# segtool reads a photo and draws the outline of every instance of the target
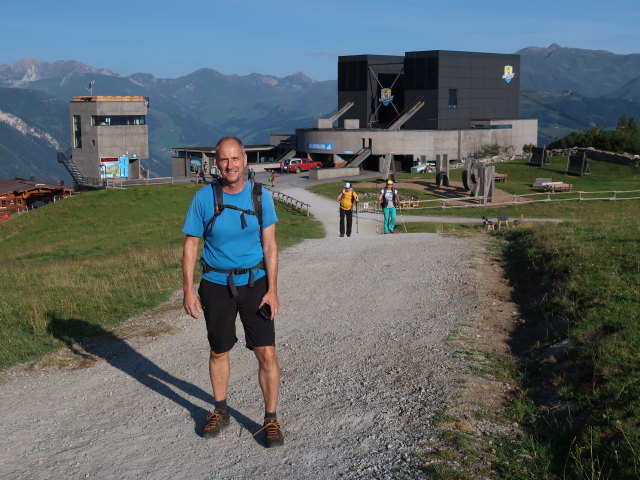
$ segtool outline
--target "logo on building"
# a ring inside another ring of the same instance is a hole
[[[515,75],[513,71],[513,66],[509,65],[505,65],[507,66],[504,66],[504,73],[502,77],[508,84],[513,79]]]
[[[384,106],[388,106],[392,101],[393,100],[393,96],[391,93],[391,89],[389,88],[385,88],[381,89],[381,97],[379,100]]]
[[[334,148],[334,144],[332,143],[309,142],[307,148],[309,150],[319,150],[324,151],[333,150]]]

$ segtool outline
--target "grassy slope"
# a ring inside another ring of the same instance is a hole
[[[515,288],[527,325],[519,335],[527,338],[530,348],[520,364],[521,390],[510,410],[512,418],[525,427],[525,436],[504,450],[514,454],[503,459],[500,478],[638,478],[640,463],[640,372],[640,247],[638,237],[640,221],[613,211],[609,215],[580,222],[507,232],[504,256],[508,275]],[[544,355],[546,348],[568,338],[574,346],[567,354],[558,354],[550,358]]]
[[[73,333],[74,338],[96,333],[88,325],[104,326],[120,322],[165,301],[171,293],[181,287],[181,248],[184,236],[180,231],[188,205],[196,187],[189,185],[130,188],[122,191],[115,190],[88,192],[26,214],[16,216],[0,224],[0,261],[3,273],[0,281],[0,368],[26,361],[58,348],[62,344],[51,335],[50,323],[55,319],[78,319],[86,331]],[[319,223],[278,204],[279,223],[277,233],[281,249],[307,238],[322,237],[322,229]]]

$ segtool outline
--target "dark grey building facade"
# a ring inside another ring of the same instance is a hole
[[[398,114],[397,105],[404,109],[403,86],[403,77],[404,61],[403,57],[397,56],[369,55],[356,55],[352,56],[340,56],[338,62],[338,104],[341,105],[351,99],[355,102],[349,113],[349,119],[359,119],[360,126],[368,128],[385,128]],[[390,88],[394,95],[393,101],[389,104],[379,108],[383,88]],[[340,120],[340,126],[344,126],[343,120]]]
[[[513,72],[520,72],[520,56],[516,55],[436,50],[432,51],[407,52],[404,59],[405,95],[405,104],[409,105],[423,97],[426,105],[404,124],[404,129],[433,129],[440,130],[468,128],[473,121],[515,119],[519,118],[520,74],[516,76]],[[505,70],[512,72],[505,75]]]
[[[368,55],[340,56],[338,62],[338,102],[340,106],[351,98],[355,103],[348,113],[349,119],[358,119],[360,128],[386,128],[404,111],[419,101],[425,102],[400,128],[410,130],[439,130],[469,128],[474,121],[518,119],[520,79],[514,72],[520,72],[520,55],[437,50],[427,51],[407,52],[404,57],[398,56]],[[344,120],[341,120],[340,126],[344,126]]]
[[[296,129],[297,154],[323,161],[327,165],[347,165],[376,169],[382,157],[390,154],[407,170],[417,164],[435,160],[438,155],[446,155],[449,160],[460,160],[481,151],[485,145],[496,145],[509,152],[520,154],[527,145],[537,145],[537,119],[519,119],[520,73],[520,55],[438,50],[406,52],[403,56],[369,55],[340,56],[338,60],[338,104],[336,112],[327,118],[319,119],[316,128]]]

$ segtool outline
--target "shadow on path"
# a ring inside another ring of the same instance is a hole
[[[72,353],[88,360],[94,357],[99,357],[139,382],[151,390],[174,402],[188,411],[194,421],[194,430],[199,435],[206,421],[208,411],[190,401],[187,397],[194,397],[210,405],[214,402],[212,395],[191,383],[176,377],[161,368],[134,349],[123,339],[99,326],[80,319],[70,318],[61,318],[49,311],[48,316],[49,320],[48,327],[53,336],[63,342]],[[230,409],[230,413],[235,420],[250,432],[256,431],[260,428],[258,424],[235,409]],[[182,394],[170,387],[180,390]]]

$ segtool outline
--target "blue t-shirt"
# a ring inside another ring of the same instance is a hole
[[[258,264],[264,257],[260,236],[260,229],[257,216],[245,213],[246,228],[242,229],[241,218],[242,212],[226,207],[217,218],[214,227],[205,229],[214,212],[214,193],[211,185],[207,185],[196,192],[187,213],[182,232],[188,235],[205,238],[203,253],[204,261],[213,268],[225,270],[250,268]],[[243,190],[236,194],[223,193],[224,205],[233,205],[242,209],[253,211],[251,194],[252,184],[248,181]],[[278,221],[273,201],[269,191],[263,188],[262,192],[263,230]],[[228,284],[228,273],[208,272],[202,277],[211,282],[224,285]],[[233,275],[235,286],[249,285],[250,274]],[[255,281],[266,275],[265,270],[257,269],[253,271]]]

